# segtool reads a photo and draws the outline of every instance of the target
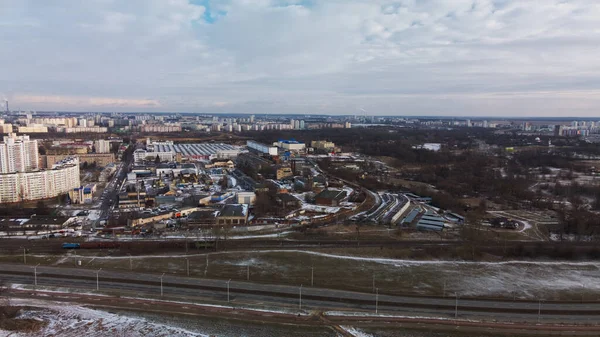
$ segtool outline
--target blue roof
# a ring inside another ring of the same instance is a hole
[[[419,212],[418,208],[414,208],[402,221],[402,223],[409,223],[413,221],[419,213]]]
[[[442,227],[429,225],[423,224],[417,224],[417,229],[424,230],[440,231],[444,228]]]
[[[302,143],[295,140],[296,139],[292,139],[288,140],[279,140],[279,142],[286,144],[300,144]]]
[[[435,221],[425,220],[420,220],[417,224],[417,226],[422,224],[423,225],[429,225],[442,227],[444,226],[444,222]]]

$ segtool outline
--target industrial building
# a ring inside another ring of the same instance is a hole
[[[235,158],[240,153],[239,149],[231,145],[222,143],[207,143],[185,144],[174,144],[171,142],[153,142],[151,145],[155,152],[161,152],[165,153],[169,152],[173,152],[181,156],[181,158],[196,159],[202,159],[206,160],[213,159],[228,159]]]
[[[0,237],[15,236],[42,235],[51,235],[49,234],[64,232],[67,227],[76,225],[76,217],[40,217],[34,216],[28,219],[0,218]]]
[[[303,151],[305,148],[305,144],[301,142],[295,141],[297,140],[278,140],[280,141],[274,143],[273,145],[283,149],[287,151]]]
[[[151,161],[155,160],[157,156],[161,162],[170,162],[174,161],[176,157],[176,153],[172,151],[162,152],[164,151],[158,151],[150,152],[142,149],[138,149],[133,152],[134,158],[134,163],[140,163],[146,160]]]
[[[441,231],[444,229],[445,224],[446,220],[442,217],[431,211],[427,211],[421,218],[417,223],[416,227],[418,230]]]
[[[251,151],[259,153],[265,155],[277,156],[278,154],[278,148],[275,146],[270,146],[260,143],[253,141],[247,141],[247,146]]]

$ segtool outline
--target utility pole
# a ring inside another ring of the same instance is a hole
[[[250,268],[249,270],[250,265],[248,263],[247,268],[247,281],[249,281],[250,277]]]
[[[538,302],[538,320],[537,318],[538,323],[540,323],[541,313],[541,299],[539,299]]]
[[[230,300],[230,283],[231,279],[230,278],[227,282],[227,301],[229,304]]]
[[[302,288],[303,286],[302,283],[299,289],[299,310],[303,309],[302,308]]]
[[[102,269],[101,267],[100,269],[96,271],[96,277],[97,285],[96,290],[99,291],[99,273]]]
[[[37,267],[41,264],[36,264],[38,265],[34,266],[34,286],[37,287]]]
[[[186,257],[186,263],[187,275],[189,278],[190,274],[190,267],[189,258]]]
[[[26,249],[24,246],[23,250],[23,254],[24,264],[27,264],[26,259]]]
[[[375,275],[373,272],[372,283],[373,292],[375,292]]]
[[[455,294],[455,319],[457,319],[458,311],[458,296],[456,292]]]
[[[163,278],[165,274],[164,272],[160,277],[160,289],[161,297],[163,297]]]
[[[311,266],[311,287],[315,286],[314,285],[314,266]]]
[[[378,288],[376,288],[376,301],[375,305],[376,304],[375,308],[376,310],[376,314],[378,314]]]
[[[133,268],[132,261],[132,257],[129,253],[130,270],[134,269]]]

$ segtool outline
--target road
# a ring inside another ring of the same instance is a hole
[[[99,218],[93,224],[94,229],[98,225],[100,221],[107,219],[117,203],[117,199],[118,193],[124,180],[125,179],[132,161],[132,157],[126,162],[122,162],[118,164],[116,171],[109,183],[107,184],[101,197],[101,202],[99,207],[101,211]]]
[[[306,310],[336,310],[373,312],[377,303],[379,313],[402,315],[454,318],[456,316],[462,318],[517,322],[536,322],[540,320],[544,322],[590,324],[600,322],[600,302],[545,302],[467,299],[455,298],[394,296],[382,294],[352,292],[332,289],[315,288],[305,285],[291,286],[262,284],[249,282],[229,281],[229,299],[239,306],[260,304],[271,307],[300,307]],[[37,270],[37,278],[38,286],[48,286],[95,291],[97,284],[101,291],[118,291],[121,296],[144,297],[160,297],[160,275],[121,271],[100,271],[97,278],[95,270],[39,266]],[[228,281],[222,280],[192,278],[174,275],[165,275],[163,279],[163,296],[196,301],[227,302]],[[32,266],[9,264],[0,264],[0,277],[10,283],[34,285],[34,270]]]

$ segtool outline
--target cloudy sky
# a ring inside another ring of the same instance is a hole
[[[593,0],[225,0],[61,0],[0,0],[0,99],[7,98],[13,108],[37,110],[90,111],[160,111],[256,113],[361,114],[390,115],[597,116],[600,111],[600,2]]]

